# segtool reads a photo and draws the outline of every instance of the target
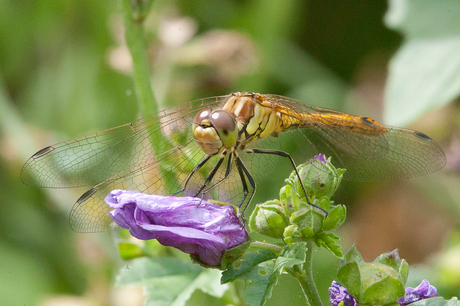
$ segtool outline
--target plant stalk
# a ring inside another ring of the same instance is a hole
[[[321,306],[323,305],[314,281],[313,274],[313,267],[312,262],[314,245],[312,239],[307,242],[306,258],[304,264],[296,266],[294,268],[290,274],[295,277],[298,281],[305,295],[308,304],[314,306]]]

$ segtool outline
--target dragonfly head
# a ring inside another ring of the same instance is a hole
[[[212,111],[211,109],[203,109],[195,115],[193,122],[194,130],[194,136],[197,142],[207,154],[212,155],[217,154],[222,147],[231,147],[235,145],[238,137],[238,130],[236,121],[232,114],[223,110]]]

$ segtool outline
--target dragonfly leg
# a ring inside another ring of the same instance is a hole
[[[240,213],[243,222],[243,224],[245,220],[244,217],[244,213],[247,208],[249,204],[252,200],[254,196],[256,189],[256,184],[251,175],[247,169],[244,164],[236,153],[235,153],[234,157],[235,155],[236,166],[237,168],[242,181],[244,192],[243,198],[239,204],[239,208],[241,208],[249,192],[248,189],[245,176],[248,178],[250,184],[253,189],[252,193],[247,203],[244,207]]]
[[[283,157],[287,157],[290,161],[293,167],[298,178],[306,198],[308,204],[320,210],[325,213],[325,216],[329,215],[328,214],[325,210],[316,205],[311,203],[307,194],[303,183],[297,170],[296,164],[295,163],[291,156],[287,152],[281,151],[272,150],[260,149],[249,149],[245,152],[250,153],[268,154],[277,155]]]
[[[213,155],[209,155],[204,158],[204,159],[200,161],[190,173],[185,180],[183,185],[182,189],[179,190],[171,194],[172,195],[178,194],[179,193],[185,191],[186,188],[189,181],[196,171],[197,171],[204,165],[209,161],[212,156]]]
[[[228,160],[227,169],[224,178],[223,178],[214,184],[203,191],[203,195],[211,190],[223,182],[223,181],[227,179],[230,173],[231,169],[231,163],[232,159],[230,157]],[[210,179],[208,175],[209,181],[205,182],[205,183],[198,193],[202,191],[205,186],[209,183],[212,178],[212,176]]]
[[[228,151],[224,150],[219,158],[219,159],[214,167],[208,175],[204,183],[200,189],[196,192],[195,197],[199,195],[198,194],[202,193],[202,200],[203,198],[205,193],[206,193],[213,188],[219,184],[228,177],[229,171],[227,168],[227,172],[224,178],[215,184],[205,190],[206,186],[210,183],[216,173],[221,166],[225,158]]]

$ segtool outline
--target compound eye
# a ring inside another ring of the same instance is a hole
[[[212,112],[211,109],[204,109],[200,111],[195,115],[195,116],[193,120],[193,124],[198,125],[200,125],[201,124],[203,120],[208,119],[208,120],[211,118],[209,118]]]
[[[236,124],[235,120],[231,114],[223,110],[219,110],[212,113],[211,118],[212,125],[218,130],[232,132],[236,130]]]

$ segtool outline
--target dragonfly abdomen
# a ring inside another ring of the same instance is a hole
[[[300,114],[298,125],[299,127],[308,128],[315,126],[319,126],[324,125],[338,129],[347,130],[357,133],[370,136],[379,136],[389,131],[385,127],[381,125],[376,121],[368,117],[357,116],[346,114],[332,114],[312,113],[310,114]]]

